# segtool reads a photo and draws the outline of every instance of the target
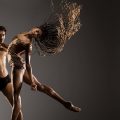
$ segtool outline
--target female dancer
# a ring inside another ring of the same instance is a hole
[[[37,90],[41,92],[43,92],[61,103],[62,104],[68,109],[75,112],[79,112],[80,110],[80,108],[75,106],[70,102],[65,100],[54,90],[50,87],[44,84],[40,83],[32,73],[32,68],[30,62],[30,60],[32,49],[33,40],[35,46],[38,51],[40,50],[40,53],[45,54],[55,54],[61,52],[62,49],[64,45],[69,38],[74,35],[74,34],[78,29],[78,22],[76,22],[76,18],[77,18],[80,12],[80,9],[76,10],[76,4],[75,4],[70,8],[73,8],[69,11],[68,16],[71,19],[67,19],[68,21],[68,26],[66,24],[65,27],[63,23],[66,19],[61,15],[59,16],[56,22],[52,23],[47,23],[39,27],[35,27],[30,30],[30,31],[19,34],[13,38],[11,43],[9,44],[8,51],[8,58],[9,62],[12,67],[12,77],[14,92],[14,103],[12,116],[12,120],[17,120],[18,117],[21,110],[21,102],[20,93],[23,81],[30,85],[33,90]]]

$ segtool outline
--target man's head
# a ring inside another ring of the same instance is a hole
[[[5,39],[6,32],[6,28],[4,26],[0,26],[0,43],[3,43]]]

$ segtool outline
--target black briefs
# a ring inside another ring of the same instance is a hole
[[[6,77],[2,78],[0,76],[0,90],[3,90],[9,82],[11,82],[10,76],[8,74]]]

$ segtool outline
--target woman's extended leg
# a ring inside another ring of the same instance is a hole
[[[68,109],[75,112],[79,112],[80,110],[80,108],[75,106],[70,102],[69,101],[65,101],[54,89],[49,86],[46,85],[39,82],[33,74],[33,78],[37,86],[37,90],[46,94],[58,101],[62,104]],[[25,73],[23,77],[23,81],[29,85],[31,84],[29,78],[27,71],[25,71]]]

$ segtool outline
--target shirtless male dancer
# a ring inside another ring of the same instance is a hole
[[[6,32],[6,28],[4,26],[0,26],[0,90],[7,99],[11,105],[12,107],[13,105],[13,88],[10,77],[9,76],[8,71],[6,67],[6,63],[7,51],[8,46],[4,43]],[[22,114],[20,111],[20,113],[17,120],[22,120]]]

